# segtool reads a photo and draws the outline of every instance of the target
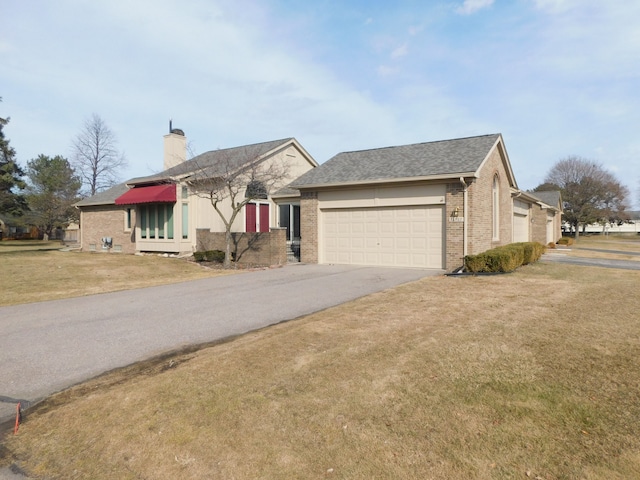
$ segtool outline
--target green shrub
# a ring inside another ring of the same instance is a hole
[[[472,273],[504,273],[513,271],[520,266],[535,262],[541,257],[546,248],[541,244],[536,242],[520,242],[495,248],[476,255],[469,255],[465,257],[465,270]]]
[[[210,262],[223,263],[224,261],[225,256],[225,252],[224,252],[220,250],[210,250],[205,252],[206,260]]]
[[[198,251],[194,252],[194,258],[196,262],[212,262],[223,263],[225,255],[225,252],[218,250],[209,250],[205,251]]]

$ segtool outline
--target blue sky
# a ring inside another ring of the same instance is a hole
[[[601,162],[636,194],[640,185],[640,2],[589,0],[454,0],[450,1],[318,0],[311,2],[292,0],[112,0],[105,2],[70,0],[0,0],[0,117],[12,117],[5,131],[22,165],[39,154],[71,156],[71,143],[91,113],[99,114],[113,130],[130,164],[121,179],[154,173],[162,169],[162,136],[167,133],[169,119],[185,132],[194,153],[295,136],[320,164],[339,152],[502,132],[519,188],[530,189],[541,183],[554,162],[571,154]]]

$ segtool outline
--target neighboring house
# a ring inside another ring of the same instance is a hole
[[[468,138],[341,153],[295,180],[290,186],[300,191],[301,227],[301,254],[303,262],[431,268],[452,271],[462,266],[465,254],[476,254],[494,247],[518,241],[538,241],[545,244],[560,237],[560,202],[553,199],[543,199],[518,189],[501,134],[495,134]]]
[[[640,211],[624,211],[628,218],[628,220],[619,222],[609,222],[589,224],[581,228],[581,233],[602,234],[640,234]],[[563,228],[566,234],[573,235],[572,227],[568,224],[564,224]]]
[[[201,178],[204,171],[211,180],[220,176],[219,166],[223,163],[235,162],[234,167],[241,169],[247,163],[270,165],[278,162],[287,166],[287,174],[282,180],[280,188],[318,164],[295,139],[291,138],[233,148],[210,151],[186,161],[186,139],[182,131],[176,129],[164,137],[164,170],[157,174],[130,180],[77,203],[81,213],[81,246],[83,251],[116,251],[128,253],[145,252],[190,253],[198,249],[208,248],[197,244],[203,240],[202,232],[225,232],[224,223],[207,199],[194,194],[193,179],[197,177]],[[270,195],[265,195],[247,204],[233,224],[232,232],[267,232],[279,226],[279,216],[299,208],[299,198],[293,198],[276,205]],[[286,224],[282,226],[288,241],[292,233]],[[220,208],[228,214],[231,206],[223,203]],[[244,199],[244,190],[240,194]]]

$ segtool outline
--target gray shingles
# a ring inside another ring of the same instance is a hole
[[[216,150],[206,152],[160,173],[148,176],[131,179],[127,183],[132,184],[159,181],[174,177],[178,177],[195,172],[205,171],[209,176],[214,176],[218,173],[223,173],[216,170],[216,166],[224,163],[230,160],[237,161],[239,166],[257,158],[278,147],[293,140],[293,138],[283,139],[243,146]]]
[[[473,172],[477,171],[483,161],[500,136],[499,134],[481,136],[367,150],[340,153],[318,167],[306,173],[292,183],[291,187],[319,186],[324,185],[357,183],[361,182],[400,179],[415,177],[423,177]]]
[[[533,196],[537,198],[546,204],[552,207],[558,208],[560,200],[560,191],[539,191],[537,192],[528,192]]]
[[[100,192],[93,196],[84,199],[80,201],[75,204],[77,206],[89,206],[106,205],[115,204],[115,199],[124,194],[129,189],[125,183],[121,183],[101,192]]]

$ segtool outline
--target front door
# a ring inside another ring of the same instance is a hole
[[[300,206],[296,204],[279,204],[279,227],[286,228],[287,250],[288,261],[293,262],[300,262]]]

